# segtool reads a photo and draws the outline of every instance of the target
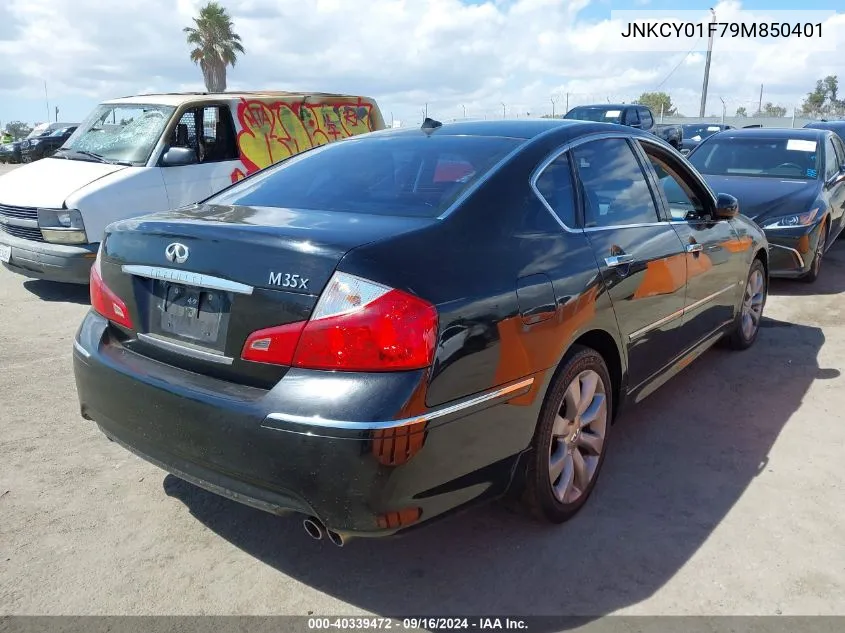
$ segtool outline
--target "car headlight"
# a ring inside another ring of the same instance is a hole
[[[45,240],[53,243],[76,244],[88,243],[83,220],[80,212],[75,209],[37,209],[38,225]]]
[[[817,208],[805,213],[785,216],[766,221],[761,227],[765,229],[780,228],[792,228],[811,225],[821,209]]]

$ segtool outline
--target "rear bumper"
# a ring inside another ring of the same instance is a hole
[[[273,389],[265,390],[235,384],[177,369],[131,352],[112,339],[106,321],[94,313],[88,313],[74,343],[74,369],[82,416],[95,420],[106,435],[157,466],[203,488],[245,504],[274,513],[293,511],[316,517],[330,529],[346,536],[381,536],[411,527],[470,502],[500,495],[506,491],[520,454],[530,443],[540,399],[522,406],[508,402],[531,389],[532,378],[504,393],[497,391],[437,411],[430,419],[416,405],[426,372],[339,375],[332,372],[290,370]]]
[[[74,245],[65,245],[31,241],[0,232],[0,242],[11,247],[11,260],[2,264],[10,271],[32,278],[64,283],[89,284],[90,270],[96,256],[98,244]]]

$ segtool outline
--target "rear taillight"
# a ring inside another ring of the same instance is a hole
[[[128,328],[132,329],[133,325],[126,304],[107,287],[102,278],[100,263],[100,254],[99,252],[91,269],[90,278],[90,296],[92,308],[98,313],[109,320]]]
[[[437,329],[437,313],[434,306],[416,296],[344,273],[335,273],[322,294],[309,320],[261,330],[249,335],[241,356],[246,360],[313,369],[356,371],[388,371],[417,369],[430,366],[433,360]]]

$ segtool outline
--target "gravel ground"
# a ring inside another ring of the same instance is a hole
[[[840,372],[845,352],[842,291],[845,286],[845,242],[831,250],[817,285],[774,281],[764,328],[755,347],[744,353],[713,349],[651,397],[628,411],[615,429],[602,479],[583,514],[564,526],[547,529],[495,504],[467,512],[402,538],[378,542],[354,541],[342,549],[306,538],[297,518],[277,518],[214,496],[166,474],[111,443],[79,415],[71,366],[71,340],[87,307],[87,289],[29,281],[0,269],[0,536],[0,614],[483,614],[845,614],[845,477],[843,473],[845,381]]]

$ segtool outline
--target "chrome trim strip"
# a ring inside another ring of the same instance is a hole
[[[737,284],[733,283],[720,290],[715,292],[692,304],[684,308],[684,313],[692,312],[707,303],[713,300],[722,294],[734,290]],[[743,285],[741,281],[739,285]]]
[[[628,335],[629,341],[633,341],[652,330],[662,326],[671,321],[692,312],[721,295],[734,289],[736,285],[732,283],[720,290],[715,292],[692,304],[674,312],[663,318],[636,331]],[[738,283],[743,286],[743,281]]]
[[[778,248],[792,252],[798,260],[801,268],[805,267],[805,262],[803,258],[800,253],[796,250],[792,248],[783,246],[770,242],[769,245],[770,248],[775,247],[773,248]]]
[[[79,353],[86,358],[90,358],[91,354],[84,348],[78,340],[74,339],[73,344],[73,348]]]
[[[660,327],[665,324],[684,315],[684,309],[682,308],[664,317],[657,321],[629,334],[629,341],[632,341],[655,329]]]
[[[196,359],[220,364],[231,365],[234,359],[225,355],[212,352],[208,352],[165,340],[157,336],[141,333],[137,333],[138,340],[171,352],[176,353]]]
[[[184,270],[153,266],[133,265],[122,265],[122,271],[127,274],[165,281],[171,281],[188,285],[248,295],[253,293],[254,287],[222,278]]]
[[[288,430],[266,424],[266,420],[272,420],[312,426],[326,429],[365,430],[380,430],[394,428],[426,422],[468,409],[515,393],[528,388],[534,383],[535,378],[531,377],[481,394],[477,396],[413,417],[386,421],[351,421],[326,419],[315,416],[304,416],[281,413],[269,413],[261,427],[276,431],[284,431]]]

